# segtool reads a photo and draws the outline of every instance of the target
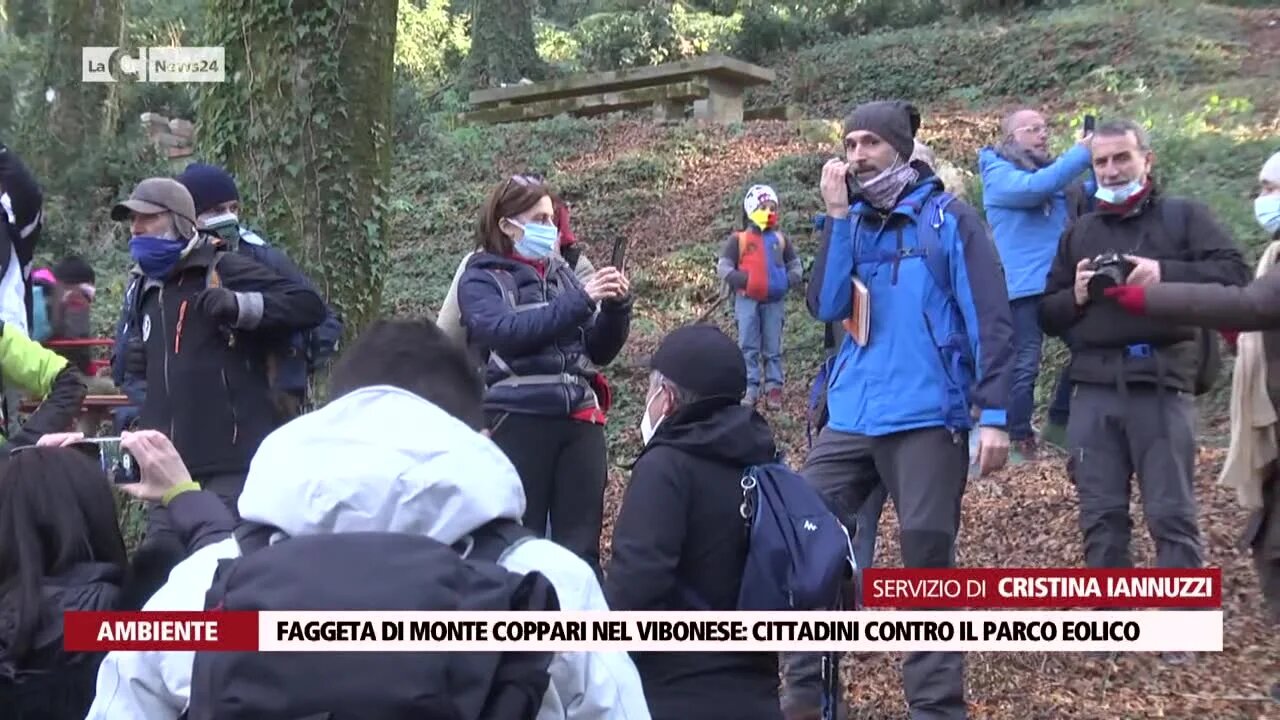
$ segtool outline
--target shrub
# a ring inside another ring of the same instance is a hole
[[[822,112],[839,112],[854,102],[895,97],[924,102],[944,99],[1020,97],[1025,99],[1040,93],[1140,82],[1190,84],[1218,79],[1240,69],[1242,50],[1236,40],[1243,35],[1236,16],[1220,7],[1132,0],[1103,6],[1090,5],[1023,17],[1004,25],[993,20],[956,22],[877,34],[814,47],[799,53],[793,62],[779,72],[779,81],[752,94],[752,104],[766,105],[780,103],[782,94],[789,91],[791,100]]]
[[[397,27],[394,60],[397,73],[418,82],[435,83],[442,81],[445,75],[458,67],[469,50],[470,43],[466,16],[450,14],[450,0],[419,0],[413,3],[407,0],[397,3]]]
[[[657,64],[729,49],[740,26],[740,18],[715,16],[709,13],[691,11],[679,2],[669,3],[655,3],[642,10],[593,14],[581,20],[570,34],[580,49],[580,63],[585,69],[602,70]]]

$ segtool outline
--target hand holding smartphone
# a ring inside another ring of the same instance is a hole
[[[99,464],[111,483],[119,485],[137,484],[141,482],[140,468],[135,458],[121,447],[121,437],[108,437],[104,438],[87,438],[72,443],[67,446],[82,452]]]
[[[1092,115],[1085,115],[1083,118],[1083,124],[1082,137],[1093,133],[1096,125],[1096,118]]]

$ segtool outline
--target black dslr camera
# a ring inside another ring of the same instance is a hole
[[[1136,266],[1117,252],[1108,252],[1095,257],[1092,262],[1092,268],[1096,273],[1089,279],[1087,288],[1090,299],[1095,300],[1101,300],[1106,290],[1113,287],[1123,284]]]

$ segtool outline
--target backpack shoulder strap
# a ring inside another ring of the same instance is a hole
[[[499,518],[489,522],[472,532],[470,536],[472,542],[469,557],[497,563],[518,546],[536,537],[535,533],[515,520],[504,518]]]
[[[954,289],[952,285],[949,261],[942,247],[941,229],[945,220],[945,209],[956,198],[950,192],[934,193],[922,206],[917,227],[919,241],[924,253],[924,260],[935,282],[942,290],[947,298],[954,300]]]
[[[517,298],[517,292],[518,288],[515,285],[514,278],[505,270],[485,268],[485,270],[493,279],[507,301],[509,307],[513,310],[518,309]]]
[[[232,533],[241,551],[242,556],[261,550],[269,546],[272,535],[278,530],[271,525],[249,522],[241,522]]]
[[[1190,235],[1187,231],[1188,224],[1190,219],[1190,206],[1184,199],[1173,197],[1161,197],[1159,201],[1159,210],[1161,222],[1165,233],[1171,238],[1177,239],[1179,246],[1189,243]]]
[[[207,269],[206,278],[206,287],[211,288],[223,287],[220,275],[217,269],[217,265],[224,255],[225,251],[219,251],[214,254]]]

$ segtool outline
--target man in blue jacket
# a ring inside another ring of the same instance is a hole
[[[1035,386],[1040,363],[1043,336],[1038,323],[1038,306],[1058,243],[1076,205],[1071,196],[1082,194],[1077,180],[1090,166],[1088,135],[1055,160],[1049,153],[1049,129],[1043,116],[1032,109],[1018,109],[1002,121],[1003,140],[999,145],[982,149],[978,157],[983,183],[983,203],[1004,268],[1012,313],[1015,360],[1008,411],[1008,433],[1017,458],[1034,459],[1037,445],[1032,426]]]
[[[954,566],[961,502],[969,474],[968,436],[974,425],[972,409],[979,410],[978,464],[983,475],[999,469],[1007,459],[1006,408],[1012,365],[1012,326],[1003,270],[987,228],[975,209],[956,199],[942,206],[942,183],[924,163],[910,161],[920,114],[906,102],[893,101],[862,104],[844,121],[846,161],[833,159],[824,166],[820,185],[828,216],[808,293],[809,311],[823,323],[851,318],[856,281],[867,289],[870,327],[864,343],[845,333],[828,385],[829,422],[818,435],[806,461],[804,477],[825,495],[837,517],[850,517],[880,482],[888,489],[900,519],[900,544],[905,567],[942,568]],[[904,664],[903,681],[912,719],[967,717],[961,653],[911,653]],[[817,717],[821,693],[819,656],[787,656],[783,707],[789,719]]]

